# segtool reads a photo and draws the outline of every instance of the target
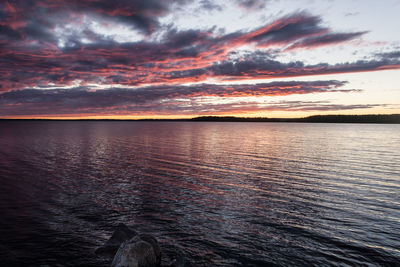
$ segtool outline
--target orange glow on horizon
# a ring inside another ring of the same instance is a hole
[[[240,117],[263,118],[299,118],[317,115],[365,115],[378,114],[383,115],[400,114],[400,109],[387,110],[382,108],[373,108],[366,110],[351,110],[313,111],[300,110],[298,111],[276,110],[266,111],[244,110],[221,112],[207,112],[196,114],[157,114],[129,115],[123,115],[101,114],[97,115],[77,114],[55,115],[26,115],[4,116],[0,117],[0,119],[35,119],[68,120],[126,120],[157,119],[190,119],[203,116],[229,116]]]

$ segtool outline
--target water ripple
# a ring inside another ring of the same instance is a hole
[[[6,266],[20,265],[81,266],[109,266],[109,261],[94,256],[93,251],[107,239],[115,226],[120,222],[132,225],[140,231],[156,234],[167,256],[178,250],[185,251],[187,258],[197,266],[313,266],[338,265],[394,266],[400,262],[400,214],[400,125],[354,125],[324,124],[245,123],[137,122],[1,122],[0,145],[0,209],[2,216],[0,223],[0,262]]]

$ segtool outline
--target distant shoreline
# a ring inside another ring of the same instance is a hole
[[[44,119],[14,119],[0,118],[0,121],[182,121],[205,122],[280,122],[315,123],[366,123],[389,124],[400,124],[400,114],[381,115],[377,114],[370,115],[318,115],[301,118],[270,118],[248,117],[219,116],[202,116],[189,119],[50,119],[52,118]]]

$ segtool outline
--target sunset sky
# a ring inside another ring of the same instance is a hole
[[[183,118],[207,115],[220,115],[276,117],[299,117],[318,114],[385,114],[400,113],[400,0],[328,0],[324,1],[308,0],[229,0],[223,1],[201,0],[197,1],[181,0],[117,0],[1,0],[0,8],[0,118]]]

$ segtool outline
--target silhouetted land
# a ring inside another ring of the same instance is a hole
[[[272,118],[250,117],[219,116],[205,116],[197,117],[190,119],[142,119],[136,120],[114,119],[67,119],[63,120],[57,119],[0,119],[0,120],[4,121],[5,120],[10,121],[14,120],[43,121],[53,120],[62,121],[73,121],[77,120],[82,121],[194,121],[237,122],[291,122],[314,123],[379,123],[400,124],[400,114],[392,114],[390,115],[320,115],[312,116],[301,118]]]
[[[390,115],[320,115],[312,116],[301,118],[255,118],[233,117],[218,117],[214,116],[202,117],[198,117],[191,119],[194,121],[219,121],[258,122],[299,122],[322,123],[400,123],[400,114],[394,114]]]

